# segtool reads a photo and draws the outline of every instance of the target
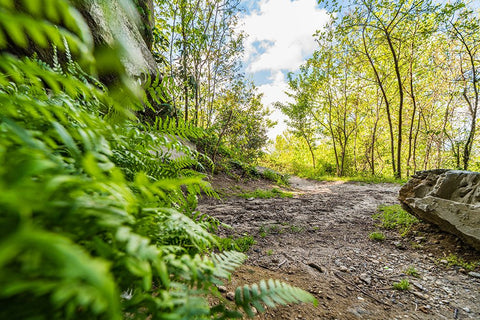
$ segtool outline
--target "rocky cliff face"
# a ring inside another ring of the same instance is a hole
[[[126,5],[119,0],[111,0],[107,2],[99,0],[85,0],[78,3],[77,6],[85,19],[91,31],[96,48],[106,45],[113,46],[118,42],[123,48],[122,62],[128,74],[136,77],[146,73],[155,75],[157,71],[157,65],[150,51],[152,38],[151,37],[151,27],[153,24],[153,2],[149,0],[138,1],[138,7],[133,4]]]
[[[404,209],[423,220],[434,224],[438,226],[443,230],[458,236],[467,243],[480,250],[480,173],[475,172],[452,170],[442,170],[434,170],[417,172],[408,183],[403,186],[399,192],[399,199]]]

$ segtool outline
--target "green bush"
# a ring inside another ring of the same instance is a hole
[[[239,316],[237,308],[249,313],[251,305],[315,300],[309,293],[280,284],[262,285],[260,295],[236,295],[236,308],[230,311],[221,303],[217,306],[210,306],[206,297],[219,294],[214,285],[229,277],[231,272],[247,258],[244,254],[232,251],[213,253],[218,244],[215,237],[207,231],[218,227],[218,221],[194,211],[200,192],[212,193],[202,175],[192,170],[202,157],[185,147],[173,137],[202,134],[189,125],[163,121],[149,127],[140,125],[132,112],[140,109],[138,88],[131,87],[131,80],[107,89],[71,59],[74,54],[92,74],[97,70],[88,30],[79,13],[64,0],[0,1],[0,153],[0,306],[0,319],[195,319]],[[52,46],[67,56],[68,61],[65,66],[56,62],[51,66],[32,58],[18,58],[1,51],[7,47],[5,32],[14,45],[22,47],[30,40],[44,47]],[[170,155],[173,150],[184,151],[185,157],[173,160]],[[118,60],[118,55],[108,55],[109,60]],[[126,78],[119,68],[119,79]],[[66,27],[56,26],[59,20]]]

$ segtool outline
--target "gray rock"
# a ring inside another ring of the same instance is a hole
[[[436,225],[443,230],[458,236],[465,242],[480,250],[480,173],[475,172],[451,170],[437,169],[438,170],[422,171],[418,172],[400,189],[399,198],[403,208],[412,214],[423,220]]]
[[[128,74],[135,76],[139,76],[146,73],[156,75],[158,68],[146,40],[145,29],[138,13],[133,4],[127,5],[129,3],[117,0],[113,0],[107,2],[96,0],[85,0],[78,3],[78,8],[86,20],[94,38],[95,46],[101,47],[103,45],[114,46],[119,42],[123,50],[122,61]],[[148,7],[152,6],[152,2],[143,0],[139,3]]]
[[[480,273],[474,272],[469,272],[468,275],[472,277],[479,278],[480,278]]]
[[[367,274],[364,273],[359,276],[359,279],[366,283],[368,285],[370,285],[372,280],[372,278]]]

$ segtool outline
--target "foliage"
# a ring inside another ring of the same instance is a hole
[[[410,284],[408,279],[403,279],[398,282],[393,283],[392,285],[395,290],[404,291],[409,290],[410,288]]]
[[[417,277],[421,276],[420,275],[417,269],[413,266],[409,266],[404,272],[406,274],[410,276]]]
[[[287,174],[282,174],[269,169],[265,169],[262,174],[263,177],[267,179],[276,183],[277,185],[282,186],[288,186],[290,185],[289,180],[289,175]]]
[[[253,317],[254,313],[251,307],[255,307],[260,312],[266,311],[262,304],[262,303],[269,307],[274,307],[277,302],[285,306],[289,301],[302,302],[310,302],[317,306],[317,302],[311,295],[307,295],[299,289],[276,280],[270,280],[266,282],[262,280],[258,285],[255,284],[251,286],[246,285],[242,288],[240,287],[235,290],[235,304],[243,309],[249,317]]]
[[[476,267],[480,266],[480,261],[474,261],[468,262],[454,254],[450,254],[450,255],[446,257],[447,262],[448,266],[457,266],[465,269],[466,270],[471,271],[475,269]]]
[[[385,240],[385,235],[381,232],[376,231],[369,234],[369,239],[373,240],[374,241],[381,241]]]
[[[219,294],[214,285],[229,277],[232,271],[246,259],[246,255],[236,251],[212,252],[218,245],[216,238],[207,231],[218,228],[219,221],[195,211],[198,196],[202,193],[213,194],[203,175],[193,170],[202,156],[186,147],[175,136],[196,136],[204,134],[187,124],[174,125],[166,120],[153,126],[139,125],[132,111],[141,109],[138,91],[133,81],[124,81],[122,86],[106,88],[94,76],[100,65],[100,57],[93,54],[89,31],[77,10],[64,0],[20,1],[2,0],[0,6],[0,179],[0,318],[33,319],[182,319],[229,318],[240,314],[235,310],[229,310],[221,303],[217,306],[210,306],[206,297]],[[245,309],[250,304],[265,303],[270,306],[298,301],[316,301],[311,295],[301,290],[276,282],[267,288],[261,283],[261,293],[239,298],[240,306]],[[44,47],[50,46],[64,53],[68,60],[64,65],[56,60],[52,66],[33,58],[20,58],[4,52],[7,46],[27,46],[30,41]],[[122,79],[127,78],[120,67],[108,70]],[[82,66],[74,62],[71,54],[78,56]],[[172,158],[174,152],[184,153],[184,157]],[[113,55],[106,60],[119,61],[119,56]]]
[[[232,236],[224,238],[218,238],[219,245],[222,249],[227,250],[233,250],[245,253],[251,248],[251,246],[255,244],[256,242],[253,237],[253,236],[246,234],[244,236],[238,237],[232,237]]]
[[[277,188],[273,188],[270,190],[256,189],[255,191],[238,194],[238,196],[246,199],[253,198],[265,199],[272,198],[292,198],[293,194],[292,193],[283,191]]]
[[[382,228],[391,229],[398,229],[400,233],[404,236],[410,231],[413,225],[420,221],[415,217],[403,210],[400,205],[391,205],[389,206],[383,205],[378,208],[379,212],[371,217],[371,218],[380,220]]]
[[[272,154],[266,161],[275,169],[293,173],[314,178],[321,176],[340,176],[381,177],[401,179],[416,171],[438,168],[459,168],[477,170],[479,161],[477,129],[480,98],[480,84],[478,80],[480,47],[480,18],[472,1],[460,0],[452,4],[429,0],[345,0],[342,5],[337,1],[321,0],[321,5],[331,12],[331,22],[316,33],[317,48],[312,56],[296,72],[289,75],[288,95],[293,99],[288,103],[277,103],[278,108],[288,117],[289,129],[285,136],[275,141]]]

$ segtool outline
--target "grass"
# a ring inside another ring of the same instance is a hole
[[[239,197],[247,199],[252,198],[268,199],[269,198],[292,198],[293,194],[292,193],[283,191],[277,188],[272,188],[274,189],[268,190],[256,189],[255,191],[243,193],[238,194]]]
[[[290,185],[289,180],[289,175],[283,174],[278,173],[273,171],[269,169],[267,169],[262,173],[263,177],[267,179],[276,183],[277,185],[282,186],[288,186]]]
[[[369,238],[374,241],[381,241],[385,240],[385,235],[381,232],[376,231],[374,232],[373,232],[369,234]]]
[[[392,285],[395,290],[405,291],[410,289],[410,284],[408,279],[403,279],[398,282],[393,283],[393,285]]]
[[[269,256],[273,255],[273,250],[270,249],[266,251],[266,254]]]
[[[381,222],[380,226],[387,229],[398,229],[402,236],[407,235],[411,229],[413,225],[419,222],[417,218],[402,209],[400,205],[391,205],[389,206],[383,205],[378,208],[379,212],[373,215],[373,219],[378,220]]]
[[[217,240],[222,248],[226,250],[234,250],[245,253],[246,252],[253,246],[256,242],[253,237],[253,236],[246,234],[245,235],[240,237],[234,238],[232,236],[224,238],[222,238],[218,237]]]
[[[260,237],[264,238],[268,235],[273,234],[281,234],[286,232],[295,233],[300,233],[304,231],[305,229],[304,227],[293,225],[291,225],[287,223],[282,223],[280,224],[276,224],[265,226],[267,225],[262,225],[259,230],[259,233]]]
[[[462,258],[454,254],[450,254],[446,259],[449,267],[456,266],[460,267],[468,271],[472,271],[478,266],[480,266],[480,261],[467,262]]]
[[[415,277],[419,277],[420,275],[419,273],[414,266],[410,266],[403,272],[407,275]]]

